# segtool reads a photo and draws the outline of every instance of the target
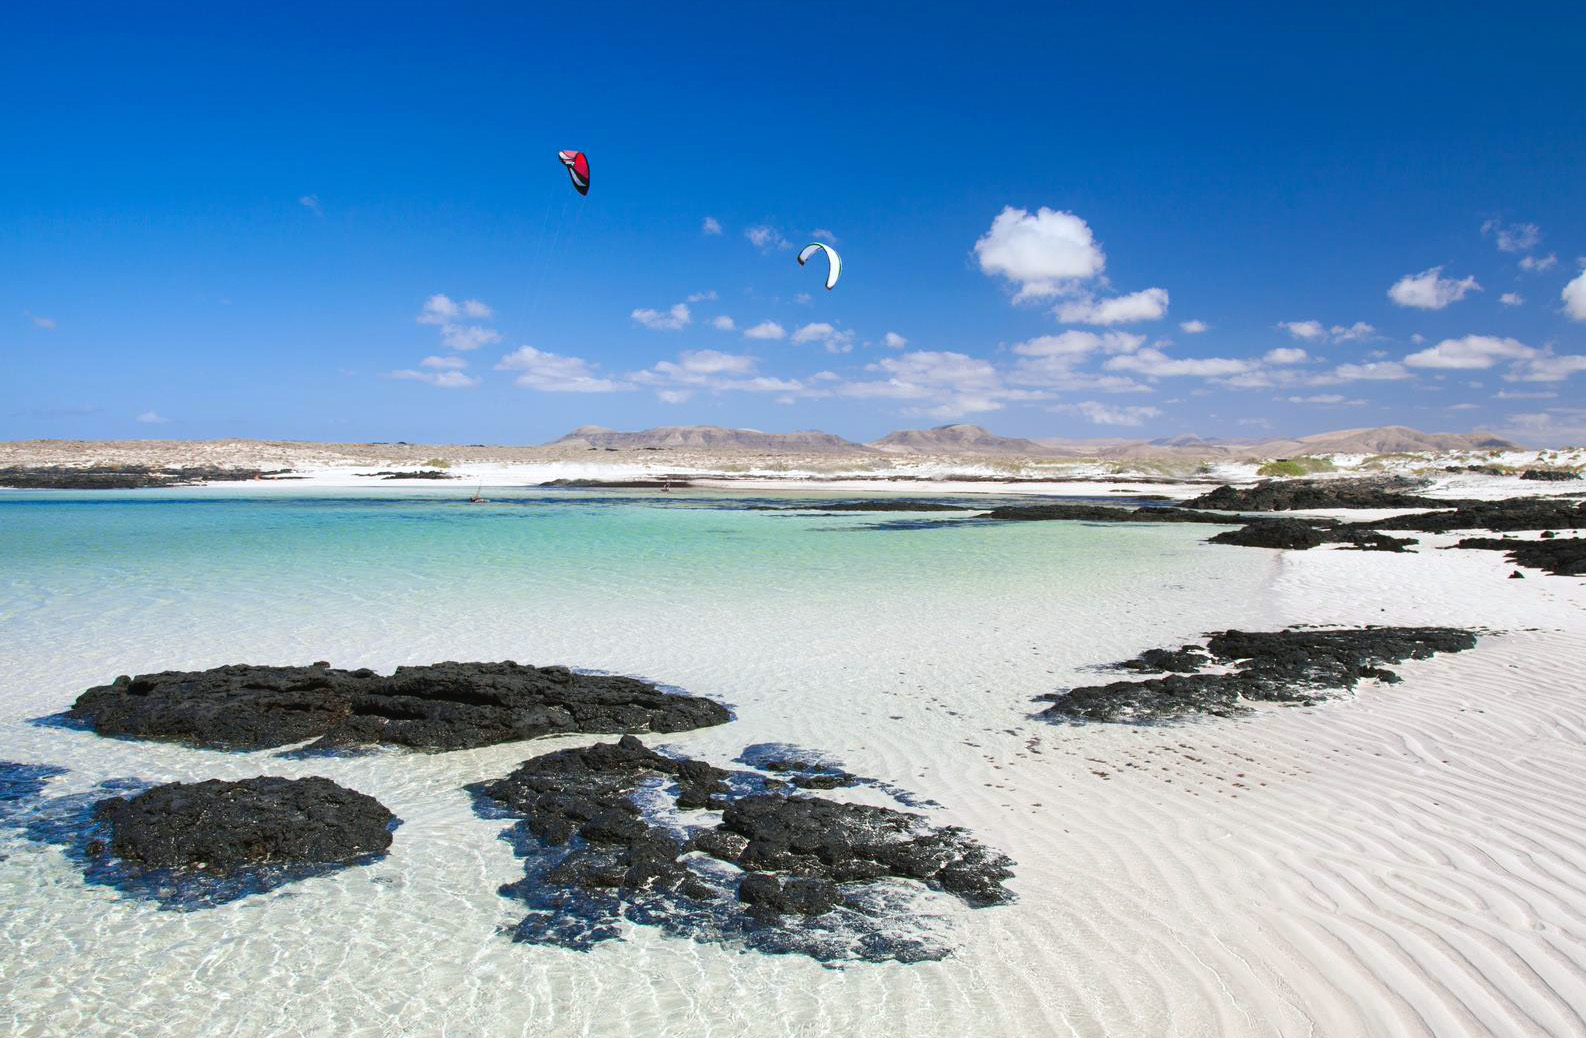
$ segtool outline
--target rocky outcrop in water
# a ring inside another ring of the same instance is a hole
[[[297,867],[352,863],[386,852],[396,819],[378,800],[319,777],[296,779],[261,777],[232,782],[216,780],[159,785],[130,797],[102,799],[95,808],[96,816],[109,824],[110,840],[90,850],[110,854],[147,868],[200,868],[224,874],[240,867],[266,865]]]
[[[309,752],[389,744],[428,750],[452,750],[563,733],[674,732],[723,723],[732,717],[726,707],[710,700],[662,690],[651,683],[628,677],[574,673],[564,666],[533,667],[509,661],[497,663],[447,663],[399,668],[387,677],[366,669],[347,671],[321,664],[305,667],[229,665],[198,672],[167,672],[129,677],[85,691],[65,716],[103,735],[182,742],[211,748],[257,750],[313,740]]]
[[[759,772],[731,772],[694,760],[657,753],[630,735],[616,743],[558,751],[528,760],[503,779],[471,787],[482,814],[519,819],[507,834],[526,861],[526,878],[502,890],[532,908],[515,933],[518,939],[580,948],[617,936],[620,919],[659,926],[681,935],[777,952],[800,952],[827,961],[851,958],[874,960],[936,958],[947,950],[913,929],[909,903],[926,892],[897,881],[915,881],[980,907],[1012,900],[1002,883],[1010,875],[1008,859],[981,846],[962,829],[933,827],[917,814],[782,792],[786,782]],[[808,771],[809,761],[790,761],[782,773]]]
[[[1526,541],[1503,538],[1464,538],[1453,547],[1459,548],[1504,551],[1510,561],[1518,565],[1542,570],[1556,575],[1586,576],[1586,536]],[[1510,576],[1521,576],[1518,571]]]
[[[1303,479],[1267,480],[1245,489],[1225,485],[1185,502],[1186,507],[1238,511],[1275,511],[1356,508],[1424,508],[1453,507],[1468,502],[1443,500],[1406,492],[1424,486],[1424,482],[1397,477],[1309,480]]]
[[[1202,715],[1227,716],[1248,712],[1252,702],[1310,703],[1351,688],[1361,679],[1372,678],[1391,684],[1401,679],[1383,665],[1427,657],[1439,652],[1459,652],[1475,647],[1476,635],[1466,630],[1434,627],[1370,627],[1358,629],[1294,629],[1272,632],[1227,631],[1211,635],[1204,649],[1186,645],[1176,652],[1158,649],[1113,667],[1141,672],[1167,671],[1163,677],[1079,687],[1038,697],[1053,702],[1041,715],[1059,721],[1151,723]],[[1232,668],[1228,673],[1202,673],[1209,664]]]
[[[15,466],[0,468],[0,487],[19,489],[60,489],[81,490],[134,489],[189,485],[210,482],[254,480],[289,473],[290,469],[268,470],[200,466],[160,469],[137,465],[75,467],[57,466],[39,467]]]

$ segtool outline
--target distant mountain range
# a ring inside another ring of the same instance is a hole
[[[1402,425],[1349,429],[1298,437],[1257,440],[1211,440],[1188,434],[1150,440],[1111,438],[1083,439],[1044,438],[1039,440],[999,436],[975,424],[957,423],[926,429],[899,430],[866,444],[816,430],[776,433],[708,425],[666,426],[630,432],[592,425],[582,426],[551,443],[563,446],[626,449],[657,448],[732,449],[782,453],[930,455],[979,455],[1127,459],[1154,457],[1195,459],[1283,457],[1308,454],[1368,454],[1490,449],[1519,450],[1521,446],[1486,433],[1426,433]]]

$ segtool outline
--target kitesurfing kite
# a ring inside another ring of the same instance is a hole
[[[829,265],[825,286],[828,290],[834,288],[839,278],[841,269],[841,260],[837,252],[830,246],[823,243],[816,242],[806,245],[797,256],[798,263],[802,266],[819,250],[824,251],[828,257]]]
[[[590,184],[590,166],[587,158],[581,151],[563,150],[559,152],[559,158],[566,168],[570,177],[573,187],[582,195],[587,195]]]

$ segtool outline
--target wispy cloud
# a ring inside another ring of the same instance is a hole
[[[449,389],[471,388],[479,384],[480,380],[456,369],[439,371],[429,370],[401,369],[389,372],[385,377],[396,380],[406,380],[423,382],[440,388]]]
[[[307,194],[299,197],[298,202],[303,207],[308,209],[317,216],[323,216],[323,209],[319,197],[315,194]]]
[[[494,316],[493,309],[480,300],[471,298],[459,303],[445,294],[437,293],[428,298],[416,319],[417,323],[439,327],[442,344],[451,349],[466,351],[500,341],[501,336],[496,330],[484,325],[463,323],[467,320],[485,320]]]
[[[523,345],[516,350],[503,356],[496,366],[497,370],[517,371],[514,384],[544,392],[602,393],[630,389],[629,385],[600,375],[594,371],[590,363],[582,358],[543,351],[528,345]]]
[[[1481,229],[1484,236],[1493,238],[1499,251],[1511,253],[1526,252],[1540,243],[1542,235],[1539,227],[1533,223],[1504,224],[1496,219],[1489,219],[1483,223]]]
[[[1099,425],[1137,427],[1143,425],[1145,420],[1160,417],[1164,412],[1153,406],[1126,406],[1110,405],[1095,401],[1082,401],[1075,403],[1058,405],[1052,408],[1053,411],[1079,414],[1092,423]]]
[[[686,303],[677,303],[665,311],[648,308],[639,308],[632,311],[631,316],[634,322],[648,329],[660,331],[674,331],[682,329],[691,323],[691,311]]]
[[[882,339],[882,344],[886,347],[896,349],[901,349],[907,346],[909,340],[900,334],[893,331],[887,331]]]
[[[743,334],[746,338],[761,340],[778,340],[786,337],[786,331],[781,325],[774,321],[766,320],[744,330]]]
[[[851,331],[841,330],[826,322],[812,322],[802,326],[793,333],[790,340],[795,344],[820,343],[831,353],[846,353],[852,351],[854,336]]]
[[[1209,330],[1211,326],[1202,320],[1196,319],[1193,319],[1181,322],[1179,326],[1184,333],[1189,334],[1200,334]]]
[[[1060,322],[1101,325],[1113,325],[1158,320],[1166,315],[1169,305],[1169,293],[1163,288],[1149,288],[1133,293],[1100,300],[1089,295],[1061,303],[1053,310]]]
[[[164,424],[168,423],[172,420],[164,416],[153,410],[149,410],[137,415],[135,419],[137,422],[145,424]]]
[[[745,231],[745,237],[757,248],[765,252],[790,248],[792,244],[777,229],[769,225],[762,224],[748,227]]]
[[[711,236],[720,236],[723,232],[722,224],[718,220],[708,215],[704,217],[702,224],[702,233]]]
[[[23,315],[36,327],[47,330],[54,330],[57,326],[57,321],[53,318],[41,315],[35,314],[29,311],[23,311]]]

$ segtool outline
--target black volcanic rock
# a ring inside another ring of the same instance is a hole
[[[1330,519],[1305,519],[1284,517],[1258,519],[1239,529],[1218,534],[1208,539],[1208,543],[1279,549],[1305,550],[1326,543],[1344,544],[1359,550],[1402,552],[1416,541],[1410,538],[1396,538],[1352,524],[1340,524]]]
[[[1220,533],[1208,539],[1209,543],[1254,547],[1303,550],[1319,546],[1327,540],[1321,528],[1304,520],[1286,519],[1258,520],[1237,530]]]
[[[1465,538],[1456,543],[1456,548],[1506,551],[1508,560],[1518,565],[1542,570],[1557,575],[1586,576],[1586,537],[1570,537],[1531,541],[1526,541],[1503,538]],[[1516,571],[1510,576],[1523,576]]]
[[[1077,503],[1051,503],[1009,505],[993,508],[980,518],[998,521],[1045,521],[1126,522],[1185,522],[1232,525],[1239,520],[1225,515],[1219,515],[1173,507],[1144,506],[1133,509]]]
[[[1586,501],[1577,502],[1529,497],[1469,503],[1444,511],[1416,513],[1372,521],[1361,525],[1366,528],[1375,529],[1439,532],[1468,529],[1500,532],[1586,528]]]
[[[0,468],[0,486],[16,489],[69,489],[73,490],[136,489],[188,485],[205,482],[244,481],[285,474],[292,470],[267,470],[197,466],[159,469],[141,465],[76,467],[56,466],[39,467],[15,466]]]
[[[1200,658],[1184,650],[1112,665],[1116,668],[1178,671],[1164,677],[1079,687],[1038,697],[1053,702],[1041,714],[1051,720],[1150,723],[1201,715],[1230,716],[1248,712],[1251,702],[1313,703],[1332,693],[1352,688],[1363,677],[1394,683],[1400,679],[1383,664],[1428,657],[1438,652],[1457,652],[1475,647],[1474,633],[1452,628],[1369,627],[1360,629],[1294,629],[1272,632],[1225,631],[1210,636],[1206,648],[1210,662],[1233,668],[1229,673],[1201,673]]]
[[[1297,479],[1263,481],[1250,488],[1237,488],[1226,485],[1185,502],[1186,507],[1238,511],[1275,511],[1350,508],[1383,508],[1454,507],[1468,502],[1438,499],[1405,492],[1409,488],[1422,486],[1420,482],[1398,478],[1313,480]]]
[[[1524,470],[1518,477],[1523,480],[1556,482],[1565,481],[1573,481],[1583,479],[1580,472],[1564,469],[1533,468]]]
[[[109,845],[99,849],[146,868],[199,868],[222,874],[239,868],[263,865],[298,867],[353,863],[387,851],[396,819],[378,800],[319,777],[296,779],[261,777],[234,782],[216,780],[160,785],[130,797],[105,799],[96,804],[95,815],[110,825]]]
[[[515,931],[518,939],[581,948],[619,935],[616,922],[624,918],[697,939],[739,944],[765,951],[805,953],[822,960],[856,958],[874,961],[940,957],[947,950],[911,933],[911,914],[903,909],[895,880],[914,880],[981,906],[1012,900],[1002,883],[1009,875],[1007,858],[983,848],[961,829],[932,827],[918,814],[779,792],[787,784],[762,773],[724,771],[703,762],[655,752],[631,735],[616,742],[558,751],[527,760],[505,778],[470,787],[480,814],[519,819],[506,835],[526,860],[525,879],[503,888],[503,894],[523,899],[532,910]],[[788,772],[816,766],[807,761],[786,761]],[[772,766],[769,746],[750,749]],[[721,811],[719,824],[697,812]]]
[[[534,667],[508,661],[497,663],[447,663],[399,668],[388,677],[366,669],[347,671],[320,665],[301,667],[230,665],[199,672],[167,672],[129,677],[84,691],[66,715],[103,735],[181,742],[213,748],[256,750],[316,739],[310,751],[390,744],[429,750],[452,750],[563,733],[673,732],[723,723],[731,718],[728,709],[714,701],[668,692],[631,677],[577,674],[562,666]]]

